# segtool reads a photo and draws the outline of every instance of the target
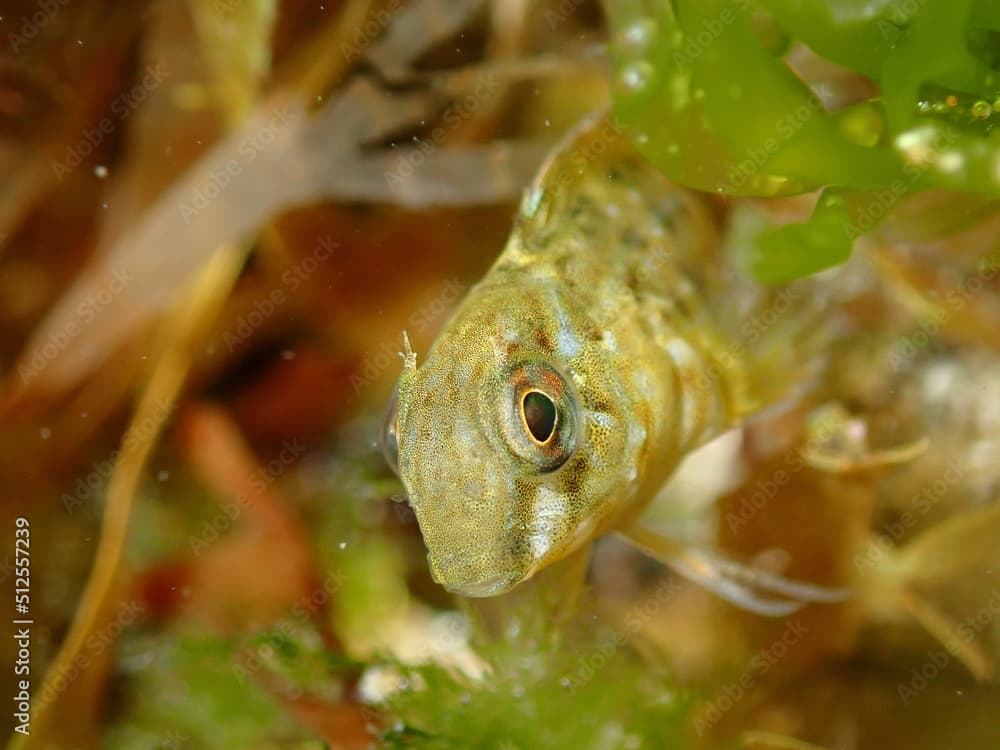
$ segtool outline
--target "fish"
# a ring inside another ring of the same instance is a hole
[[[382,442],[387,459],[400,478],[426,544],[432,577],[451,592],[470,597],[498,596],[613,530],[723,596],[751,610],[776,615],[793,611],[805,601],[839,601],[844,593],[786,579],[662,537],[638,524],[638,517],[687,454],[788,390],[766,377],[771,393],[754,387],[748,346],[724,335],[720,308],[732,309],[715,209],[704,197],[668,182],[603,115],[586,119],[556,147],[523,197],[508,242],[487,274],[469,291],[420,363],[403,332],[403,366],[384,425]],[[790,365],[782,381],[793,382],[796,368]],[[778,596],[761,596],[754,587]]]

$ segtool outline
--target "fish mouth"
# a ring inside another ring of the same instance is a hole
[[[467,584],[455,584],[441,583],[447,590],[458,595],[476,598],[488,597],[505,592],[515,585],[518,579],[507,575],[498,575],[479,582]]]

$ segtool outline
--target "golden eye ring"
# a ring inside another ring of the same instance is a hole
[[[577,398],[571,384],[553,364],[536,360],[517,362],[502,373],[502,387],[494,389],[483,389],[484,414],[495,414],[499,424],[499,435],[504,447],[538,473],[548,473],[556,470],[566,462],[575,450],[578,442],[578,427]]]
[[[519,416],[525,431],[534,444],[540,447],[545,447],[551,442],[556,434],[559,421],[558,411],[553,399],[543,391],[532,388],[523,391],[520,400]]]

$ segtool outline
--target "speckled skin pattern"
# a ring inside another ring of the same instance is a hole
[[[525,195],[509,243],[487,275],[472,289],[423,359],[409,352],[398,386],[398,469],[424,537],[434,578],[450,590],[475,597],[502,593],[601,534],[635,517],[687,452],[732,424],[739,413],[740,369],[714,335],[704,300],[711,295],[718,242],[710,212],[694,195],[671,185],[600,117],[577,128],[553,154]],[[525,391],[542,391],[556,407],[556,424],[549,439],[541,443],[529,433],[520,408]]]

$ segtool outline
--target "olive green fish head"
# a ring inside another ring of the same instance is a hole
[[[521,277],[516,283],[485,283],[473,289],[418,368],[414,354],[409,352],[398,384],[397,401],[387,419],[387,452],[404,485],[424,537],[433,577],[448,589],[469,596],[487,596],[505,592],[546,565],[568,554],[595,534],[619,506],[636,479],[637,455],[645,436],[640,420],[628,418],[635,405],[620,384],[622,364],[606,336],[596,330],[579,301],[555,288],[554,282]]]

